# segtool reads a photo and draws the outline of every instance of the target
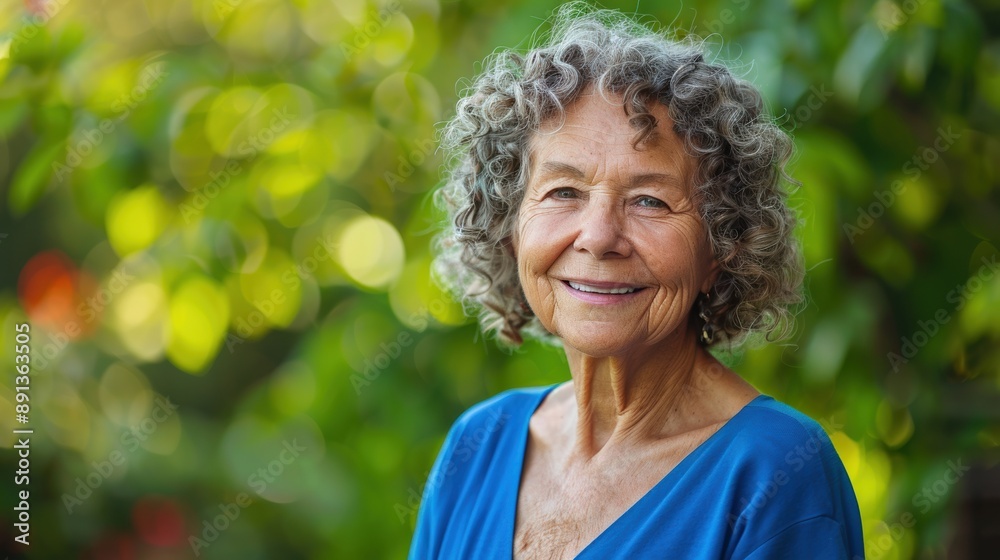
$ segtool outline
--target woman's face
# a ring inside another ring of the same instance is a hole
[[[717,267],[710,250],[705,228],[693,203],[691,184],[697,162],[684,152],[683,143],[674,132],[666,108],[657,104],[650,110],[658,122],[656,134],[634,150],[631,144],[637,131],[629,125],[619,99],[608,93],[611,104],[591,89],[568,107],[564,124],[556,130],[551,122],[532,138],[529,178],[513,239],[520,281],[532,310],[548,330],[579,351],[592,356],[619,355],[657,344],[669,336],[685,336],[690,310],[699,292],[710,289]]]

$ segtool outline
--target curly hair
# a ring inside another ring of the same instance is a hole
[[[723,65],[706,61],[701,45],[694,40],[676,41],[616,11],[596,10],[577,2],[558,9],[548,39],[522,55],[506,49],[487,57],[481,73],[462,94],[454,117],[443,126],[440,145],[449,157],[445,184],[435,194],[435,202],[448,214],[449,224],[435,242],[434,277],[461,300],[467,312],[478,313],[482,329],[510,346],[523,343],[522,331],[555,342],[526,304],[510,244],[528,177],[530,139],[543,122],[564,117],[566,108],[589,86],[620,96],[631,126],[636,129],[634,148],[653,133],[657,124],[648,104],[659,103],[667,108],[675,131],[697,163],[694,193],[720,273],[707,299],[695,304],[690,316],[716,333],[707,347],[724,342],[737,346],[755,332],[773,341],[790,333],[794,305],[801,301],[800,287],[803,275],[799,246],[792,234],[797,220],[788,206],[783,182],[796,184],[784,171],[792,152],[792,140],[768,117],[759,90]],[[695,319],[700,313],[709,320]]]

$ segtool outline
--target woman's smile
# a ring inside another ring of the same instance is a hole
[[[615,284],[592,282],[582,282],[563,280],[561,282],[569,293],[578,299],[593,304],[604,305],[624,303],[632,300],[646,289],[645,287],[623,284]]]

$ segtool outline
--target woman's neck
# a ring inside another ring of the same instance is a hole
[[[576,409],[575,419],[568,415],[565,420],[573,425],[574,443],[570,456],[587,461],[596,456],[609,445],[618,450],[668,438],[726,420],[759,392],[726,368],[690,339],[678,336],[676,340],[666,340],[654,347],[649,347],[622,355],[596,358],[566,346],[566,353],[572,375]]]

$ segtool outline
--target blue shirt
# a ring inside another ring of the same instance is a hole
[[[802,413],[765,395],[759,395],[684,459],[575,557],[580,560],[637,559],[864,559],[860,514],[853,489],[840,459],[820,425]],[[530,417],[556,385],[509,390],[470,407],[453,424],[426,482],[409,555],[410,560],[447,559],[512,559],[515,514]]]

